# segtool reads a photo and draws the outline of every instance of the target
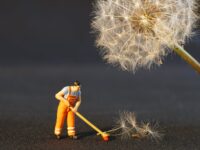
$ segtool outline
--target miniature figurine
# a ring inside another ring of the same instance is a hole
[[[81,89],[80,82],[78,81],[74,81],[73,85],[67,86],[65,87],[59,92],[55,95],[56,99],[60,101],[58,106],[56,123],[54,132],[58,140],[59,139],[61,138],[61,133],[62,129],[65,119],[67,119],[67,124],[68,136],[73,139],[77,139],[77,137],[75,131],[75,113],[78,109],[81,103]]]

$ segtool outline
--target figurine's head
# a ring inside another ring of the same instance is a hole
[[[81,85],[79,81],[77,80],[75,80],[73,84],[75,85],[73,86],[79,86],[80,88]]]

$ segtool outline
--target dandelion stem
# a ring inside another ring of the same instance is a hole
[[[199,73],[200,73],[200,63],[192,56],[185,50],[184,49],[184,48],[179,45],[175,45],[173,48],[173,49],[178,55],[182,57],[182,59],[183,59],[189,64]]]

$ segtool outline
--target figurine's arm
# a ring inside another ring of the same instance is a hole
[[[79,95],[79,98],[77,102],[76,103],[76,104],[73,109],[75,112],[77,111],[81,103],[81,97]]]
[[[55,96],[56,99],[63,102],[64,103],[68,106],[70,106],[69,102],[64,98],[64,94],[61,90],[60,92],[58,92]]]

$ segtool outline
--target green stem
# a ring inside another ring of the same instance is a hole
[[[185,50],[184,49],[184,48],[178,45],[175,45],[173,48],[173,50],[189,64],[199,73],[200,73],[200,63],[193,57]]]

